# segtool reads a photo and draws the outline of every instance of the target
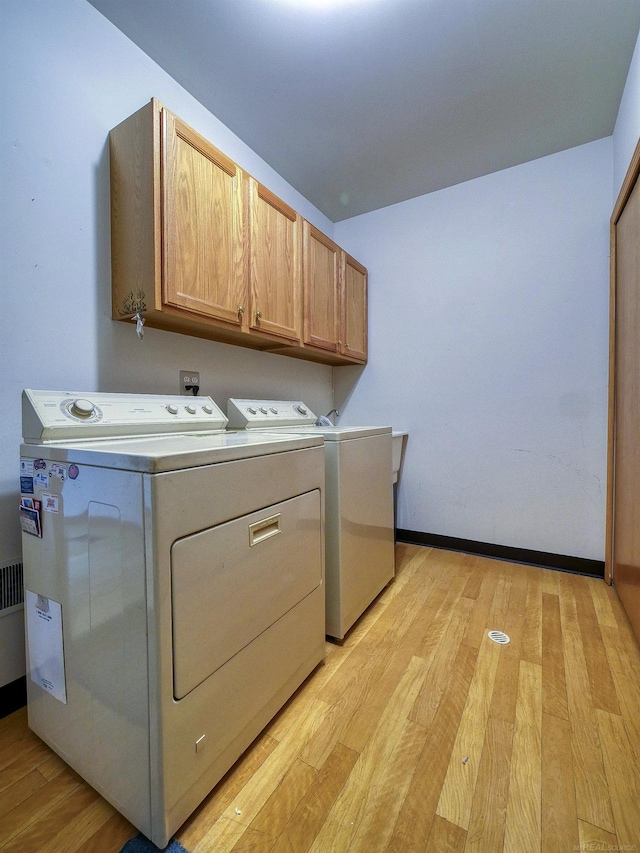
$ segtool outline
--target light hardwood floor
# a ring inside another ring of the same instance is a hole
[[[302,853],[453,851],[509,852],[640,849],[640,652],[615,592],[599,580],[428,548],[397,545],[397,577],[360,620],[342,645],[328,642],[326,662],[321,665],[175,836],[192,853],[235,851]],[[24,709],[0,721],[0,850],[4,853],[114,853],[137,832],[28,730]],[[507,632],[512,642],[500,647],[486,637],[491,628]]]

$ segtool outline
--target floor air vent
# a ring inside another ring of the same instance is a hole
[[[494,642],[500,644],[506,644],[510,643],[510,639],[508,635],[503,632],[495,630],[488,632],[488,637]]]
[[[23,567],[22,562],[14,562],[0,566],[0,617],[7,611],[23,604],[24,600]]]

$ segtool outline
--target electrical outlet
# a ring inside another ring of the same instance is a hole
[[[194,389],[199,389],[200,383],[199,372],[195,371],[180,370],[180,394],[190,396],[194,395]]]

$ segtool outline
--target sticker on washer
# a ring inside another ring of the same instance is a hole
[[[20,492],[23,494],[34,494],[34,476],[20,476]]]
[[[42,501],[42,508],[44,512],[57,513],[59,512],[59,496],[54,494],[46,493],[42,493],[41,497]]]
[[[34,476],[33,480],[36,487],[39,486],[46,488],[48,488],[49,484],[49,474],[45,471],[38,471]]]
[[[49,479],[53,476],[59,478],[61,482],[65,481],[67,477],[67,465],[56,463],[51,463],[49,470]]]
[[[34,472],[34,460],[26,458],[20,458],[20,476],[33,476]]]
[[[67,704],[62,622],[62,604],[25,589],[26,630],[28,643],[28,666],[31,680],[62,703]]]

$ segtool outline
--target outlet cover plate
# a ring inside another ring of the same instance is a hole
[[[200,386],[200,379],[198,371],[194,371],[180,370],[180,394],[184,395],[193,396],[192,386]]]

